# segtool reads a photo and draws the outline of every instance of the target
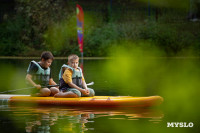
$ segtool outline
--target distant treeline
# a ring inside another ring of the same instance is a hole
[[[165,52],[166,56],[176,56],[183,55],[189,51],[198,56],[200,55],[200,35],[199,6],[198,0],[195,4],[187,1],[185,3],[179,0],[174,2],[170,0],[171,4],[167,5],[163,5],[154,1],[154,3],[143,0],[1,0],[0,5],[0,56],[38,56],[44,50],[51,50],[55,56],[65,56],[72,53],[79,54],[79,51],[77,42],[76,19],[76,4],[81,5],[84,11],[84,56],[108,56],[111,48],[118,45],[124,45],[124,47],[131,44],[136,46],[138,42],[143,42],[145,48],[145,43],[147,42]]]

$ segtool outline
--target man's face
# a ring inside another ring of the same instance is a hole
[[[42,63],[44,68],[46,68],[50,67],[53,60],[51,59],[46,60],[42,59]]]
[[[69,66],[76,69],[77,68],[78,68],[79,63],[79,59],[75,59],[71,60],[69,63],[68,61]]]

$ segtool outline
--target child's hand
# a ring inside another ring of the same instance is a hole
[[[41,85],[35,85],[34,87],[38,88],[36,89],[41,89]]]
[[[87,89],[82,89],[82,94],[85,95],[89,95],[89,90]]]
[[[90,91],[89,93],[89,89],[85,89],[88,95],[89,95]]]

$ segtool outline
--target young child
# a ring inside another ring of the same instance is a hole
[[[53,96],[60,91],[59,90],[59,89],[55,87],[47,88],[47,85],[56,85],[56,84],[51,76],[51,74],[50,67],[54,57],[53,57],[52,53],[48,51],[44,51],[41,55],[41,59],[40,62],[31,61],[31,63],[29,65],[27,72],[26,79],[31,86],[35,87],[32,91],[32,96]]]
[[[79,58],[77,55],[73,54],[68,56],[68,65],[66,65],[64,64],[61,68],[59,75],[60,83],[60,92],[55,95],[55,97],[69,97],[74,98],[84,96],[88,97],[87,96],[91,97],[94,96],[95,93],[93,89],[89,88],[87,88],[86,81],[85,83],[84,77],[82,73],[82,71],[80,67],[78,67],[79,63]]]

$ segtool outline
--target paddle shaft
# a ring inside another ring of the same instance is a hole
[[[0,92],[0,94],[12,92],[19,91],[19,90],[32,89],[36,87],[26,87],[28,88],[24,88],[12,90]],[[60,86],[57,84],[56,85],[52,85],[42,86],[42,88],[46,88],[47,87],[48,88]],[[93,85],[95,83],[93,82],[89,83],[86,85]]]
[[[55,85],[47,85],[48,88],[60,86],[57,84]],[[94,85],[94,82],[93,81],[91,82],[85,85],[88,85],[86,86]],[[42,86],[42,88],[43,88],[43,87]]]
[[[24,88],[12,90],[0,92],[0,94],[12,92],[19,91],[19,90],[32,89],[36,87],[26,87],[28,88]]]
[[[28,88],[24,88],[12,90],[0,92],[0,94],[6,93],[13,92],[21,90],[30,89],[37,88],[35,87],[26,87]],[[45,88],[48,87],[46,88],[56,87],[60,85],[46,85],[48,86],[43,86],[40,88]]]

